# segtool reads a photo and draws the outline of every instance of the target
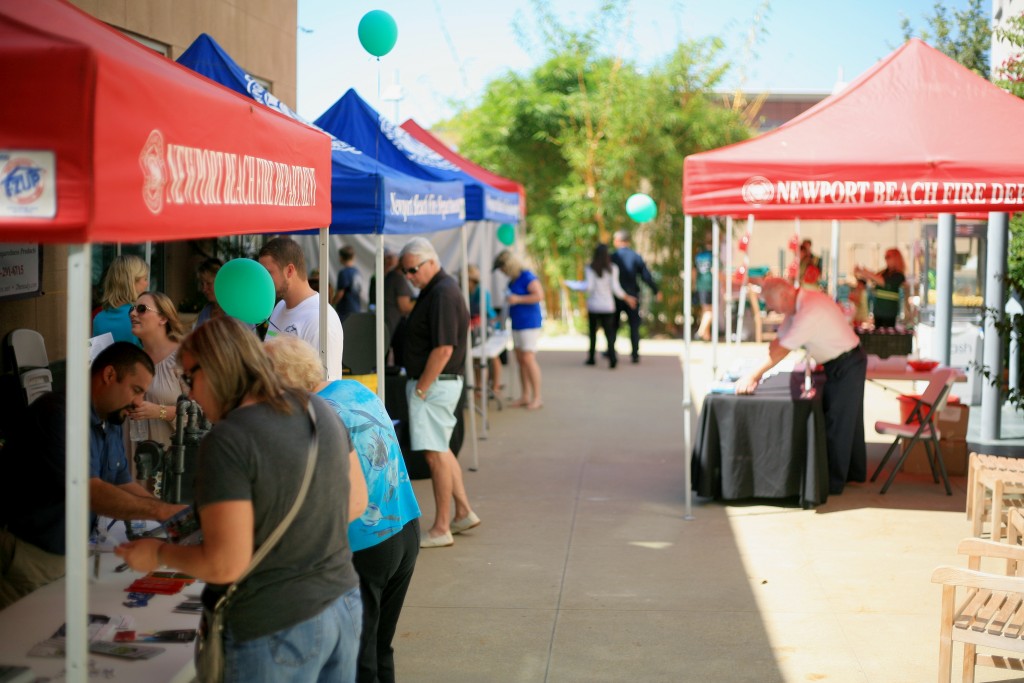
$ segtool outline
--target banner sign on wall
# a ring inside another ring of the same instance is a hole
[[[23,244],[10,243],[0,245],[0,299],[15,299],[41,295],[42,265],[42,247],[37,244]]]

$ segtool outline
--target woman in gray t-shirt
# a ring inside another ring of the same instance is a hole
[[[225,608],[225,681],[354,681],[362,612],[358,581],[347,540],[347,522],[359,516],[366,507],[366,486],[349,438],[333,410],[318,397],[287,390],[278,381],[258,339],[239,321],[223,316],[196,329],[182,344],[179,355],[185,383],[214,426],[200,444],[195,491],[204,540],[198,546],[172,545],[148,538],[123,545],[117,552],[136,570],[150,571],[163,564],[205,581],[203,604],[210,609],[248,567],[254,553],[286,515],[297,497],[305,471],[313,427],[305,405],[313,403],[318,443],[314,474],[304,503],[281,540],[239,586]]]

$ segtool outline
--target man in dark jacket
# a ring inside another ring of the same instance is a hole
[[[618,267],[620,284],[623,290],[628,294],[639,299],[639,280],[643,281],[651,290],[657,300],[661,301],[662,296],[643,258],[630,247],[631,238],[627,231],[622,230],[615,232],[613,243],[616,251],[612,256],[612,262]],[[626,314],[630,329],[630,336],[632,348],[631,359],[633,363],[639,363],[640,319],[640,307],[631,308],[625,301],[616,299],[617,314],[620,320],[622,312]]]

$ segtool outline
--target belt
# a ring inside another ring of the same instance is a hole
[[[823,365],[827,366],[831,364],[836,363],[844,359],[853,354],[861,349],[861,346],[858,342],[858,345],[842,353],[830,360],[823,363]]]
[[[447,373],[442,373],[435,379],[438,381],[452,381],[456,380],[461,379],[461,376],[457,374]],[[416,381],[418,381],[419,377],[413,377],[409,379]]]

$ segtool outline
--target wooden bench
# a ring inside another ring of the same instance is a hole
[[[977,652],[978,646],[1024,655],[1024,577],[1016,575],[1024,560],[1024,547],[970,537],[960,542],[957,552],[968,556],[968,569],[946,566],[934,569],[931,581],[942,585],[938,679],[939,683],[949,683],[951,678],[953,642],[963,642],[963,681],[973,683],[976,666],[984,666],[1013,671],[1024,671],[1024,657]],[[1005,560],[1008,569],[1003,573],[980,571],[982,557]]]
[[[976,536],[982,535],[987,520],[991,530],[991,539],[997,541],[1001,538],[1006,519],[1005,510],[1024,507],[1024,458],[1017,458],[980,454],[971,452],[969,460],[966,512],[968,518],[972,523],[972,533]]]

